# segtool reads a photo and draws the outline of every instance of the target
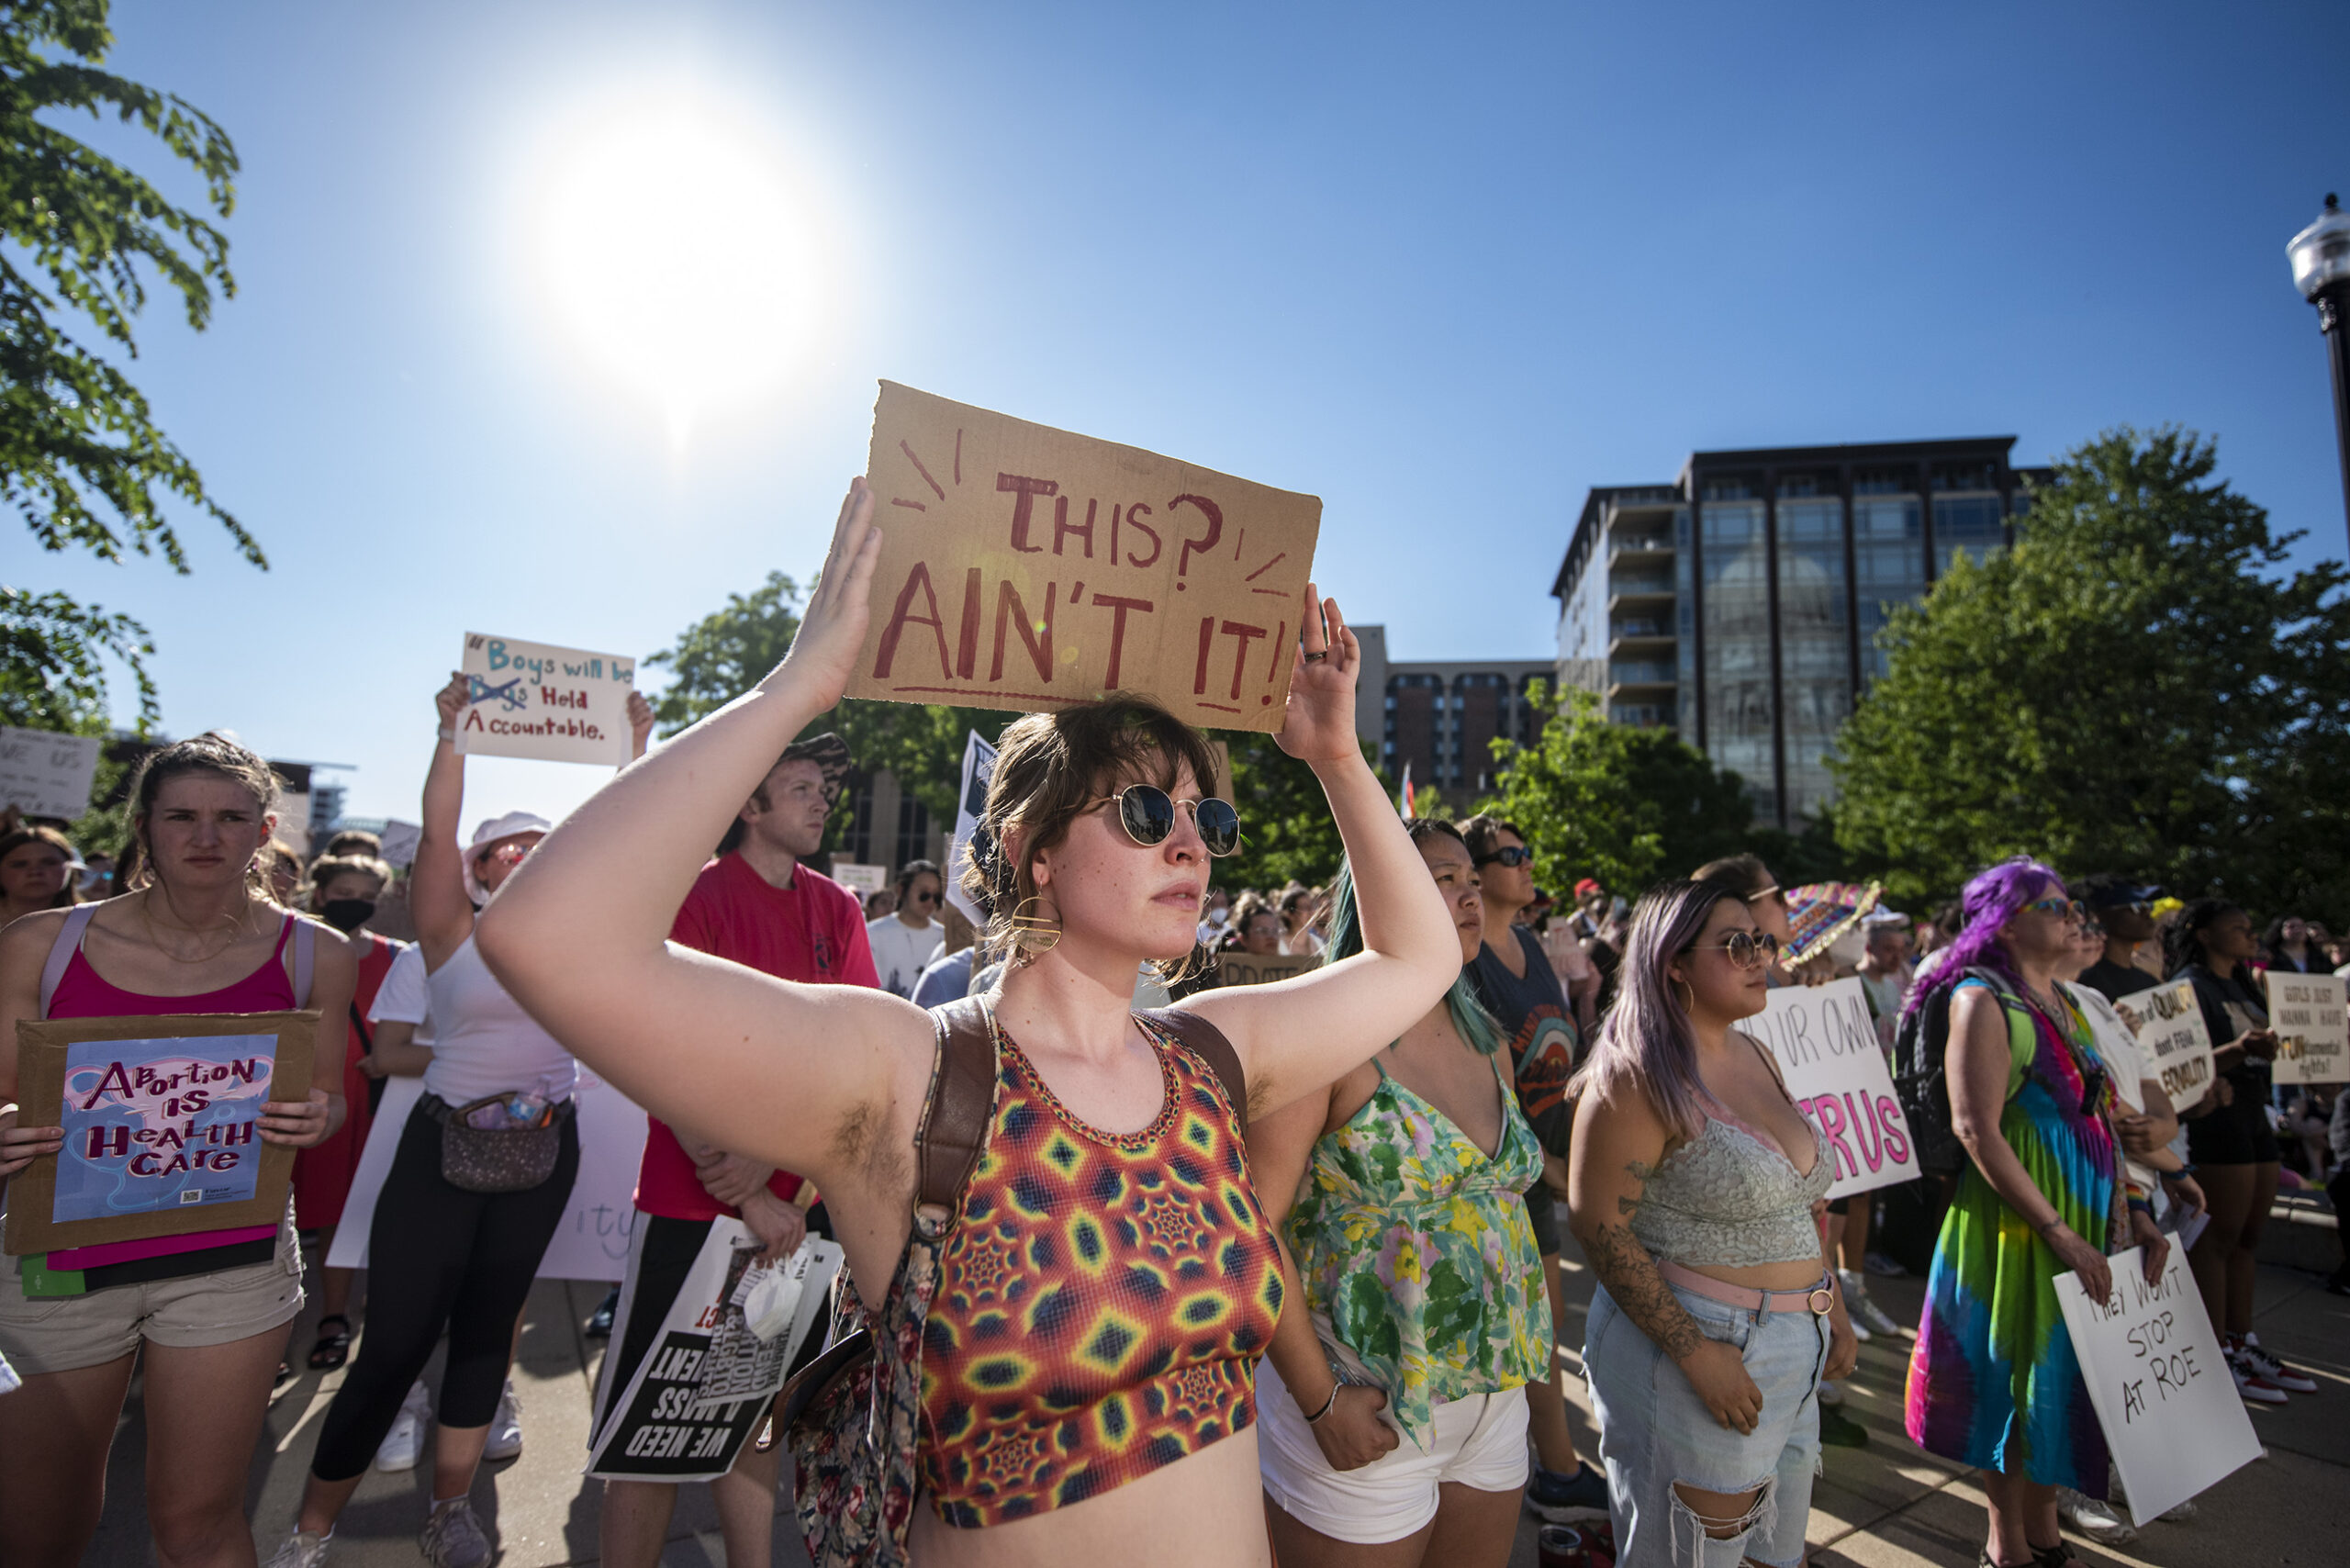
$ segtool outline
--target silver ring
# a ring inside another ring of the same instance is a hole
[[[1309,663],[1325,661],[1327,656],[1326,651],[1318,652],[1315,651],[1308,651],[1304,655],[1304,661]]]

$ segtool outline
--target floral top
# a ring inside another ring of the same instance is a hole
[[[1318,1331],[1352,1353],[1387,1393],[1390,1411],[1415,1442],[1425,1449],[1437,1403],[1514,1387],[1546,1376],[1553,1337],[1540,1257],[1523,1193],[1540,1181],[1541,1148],[1506,1084],[1503,1085],[1504,1130],[1491,1159],[1440,1111],[1387,1075],[1382,1065],[1377,1091],[1347,1125],[1319,1139],[1284,1227]]]

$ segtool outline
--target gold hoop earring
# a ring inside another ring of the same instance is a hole
[[[1033,895],[1015,907],[1008,920],[1013,967],[1023,969],[1056,946],[1062,935],[1062,928],[1057,917],[1043,912],[1041,896]],[[1030,913],[1032,906],[1036,906],[1037,913]]]
[[[1676,1001],[1683,1005],[1684,1014],[1694,1012],[1694,989],[1687,981],[1673,978],[1669,978],[1669,986],[1679,988],[1674,993]],[[1687,1000],[1683,1000],[1684,992]]]

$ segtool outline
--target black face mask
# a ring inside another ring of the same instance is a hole
[[[352,933],[371,918],[377,906],[375,901],[367,899],[338,899],[327,901],[319,913],[326,922],[346,935]]]

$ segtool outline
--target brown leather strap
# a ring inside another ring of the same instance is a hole
[[[1241,1130],[1245,1134],[1248,1121],[1248,1094],[1245,1070],[1232,1045],[1215,1025],[1194,1012],[1171,1007],[1144,1011],[1139,1015],[1168,1030],[1205,1062],[1220,1081],[1233,1106]]]
[[[953,1209],[984,1148],[992,1107],[996,1071],[992,1044],[982,1002],[968,996],[932,1010],[937,1041],[938,1063],[917,1140],[919,1170],[918,1203]]]

